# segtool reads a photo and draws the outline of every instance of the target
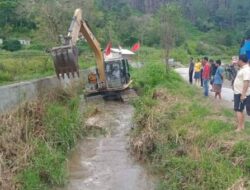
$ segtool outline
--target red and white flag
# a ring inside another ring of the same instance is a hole
[[[110,42],[109,42],[106,47],[105,50],[105,55],[108,56],[111,52],[112,43]]]
[[[131,49],[131,51],[135,52],[139,50],[140,48],[140,43],[138,42],[139,43],[135,43]]]

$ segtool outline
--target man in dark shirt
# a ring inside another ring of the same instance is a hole
[[[213,59],[210,59],[209,62],[211,67],[210,72],[210,83],[212,86],[212,90],[210,91],[214,91],[213,87],[214,77],[216,73],[217,67]]]
[[[211,67],[211,77],[214,77],[216,73],[217,68],[218,68],[215,63],[213,59],[211,59],[209,60]]]
[[[193,59],[191,56],[190,60],[189,69],[189,83],[192,84],[193,83],[193,79],[194,65]]]

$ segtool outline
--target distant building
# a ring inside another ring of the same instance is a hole
[[[3,43],[3,39],[0,39],[0,45],[4,44]]]
[[[30,45],[30,40],[27,40],[22,39],[18,40],[20,42],[20,44],[25,46]]]

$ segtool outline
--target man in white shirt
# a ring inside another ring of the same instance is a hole
[[[236,112],[237,122],[237,127],[236,131],[240,131],[244,129],[245,127],[244,113],[243,112],[247,104],[249,107],[250,101],[250,86],[249,88],[250,82],[250,67],[248,63],[248,59],[246,55],[241,55],[239,56],[238,65],[240,68],[235,79],[233,87],[234,91],[234,111]]]

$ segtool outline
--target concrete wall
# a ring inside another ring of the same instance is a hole
[[[6,112],[17,107],[26,101],[32,100],[40,96],[42,96],[46,93],[56,88],[60,87],[64,88],[73,84],[83,81],[83,76],[87,74],[89,70],[83,70],[85,71],[81,71],[80,78],[70,79],[66,78],[63,80],[59,80],[54,76],[41,79],[24,82],[17,83],[9,85],[4,86],[0,86],[0,113]]]

